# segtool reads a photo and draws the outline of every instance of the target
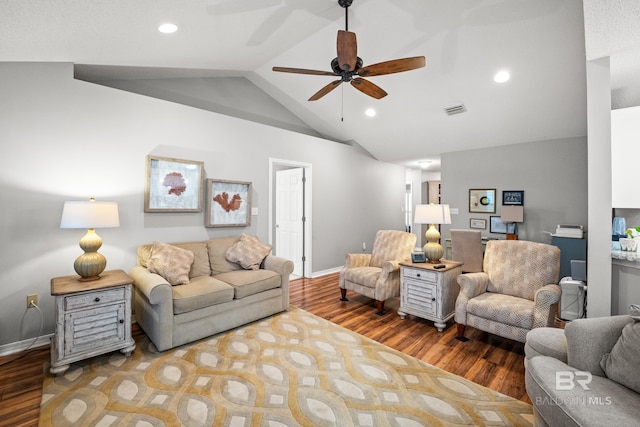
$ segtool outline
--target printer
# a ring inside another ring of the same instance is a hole
[[[582,239],[584,236],[583,226],[579,225],[571,225],[561,224],[557,225],[556,232],[551,236],[571,238]]]

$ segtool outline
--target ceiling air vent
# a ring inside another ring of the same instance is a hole
[[[447,115],[452,115],[462,113],[467,111],[464,105],[462,104],[458,104],[460,105],[457,105],[445,108],[444,109]]]

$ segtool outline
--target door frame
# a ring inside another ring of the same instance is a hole
[[[303,168],[305,180],[303,187],[304,197],[304,210],[305,220],[303,224],[303,248],[305,259],[303,266],[302,277],[311,277],[312,267],[312,247],[311,243],[312,239],[312,208],[312,165],[308,163],[290,160],[273,158],[269,158],[269,177],[268,216],[269,228],[268,239],[270,244],[274,244],[275,215],[274,211],[275,203],[276,170],[276,166],[284,166],[294,168]]]

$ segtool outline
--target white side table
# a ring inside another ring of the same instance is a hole
[[[51,294],[55,296],[56,310],[56,328],[51,347],[51,365],[50,372],[57,375],[65,372],[71,363],[112,351],[119,350],[128,357],[135,348],[135,343],[131,336],[131,297],[133,280],[122,270],[104,271],[99,279],[92,281],[80,281],[78,275],[51,278]]]
[[[440,333],[446,327],[446,322],[454,316],[455,302],[459,292],[459,286],[456,279],[462,271],[460,262],[441,260],[445,267],[441,269],[435,269],[432,263],[418,263],[402,262],[400,269],[401,286],[400,295],[400,308],[398,313],[403,320],[408,313],[425,319],[432,320]]]

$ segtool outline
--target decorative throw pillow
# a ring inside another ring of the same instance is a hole
[[[603,356],[600,364],[607,377],[616,382],[640,394],[640,376],[637,375],[637,370],[640,365],[640,310],[636,307],[631,307],[631,316],[635,321],[626,325],[623,329],[620,337],[611,351]]]
[[[154,242],[151,249],[151,255],[147,262],[147,267],[150,272],[158,274],[164,278],[170,285],[180,285],[189,283],[189,274],[191,266],[194,260],[194,254],[192,251],[180,248],[166,243]]]
[[[232,245],[225,253],[225,257],[228,261],[238,263],[245,269],[257,270],[264,259],[270,252],[273,246],[260,242],[256,237],[242,234],[239,241]]]

